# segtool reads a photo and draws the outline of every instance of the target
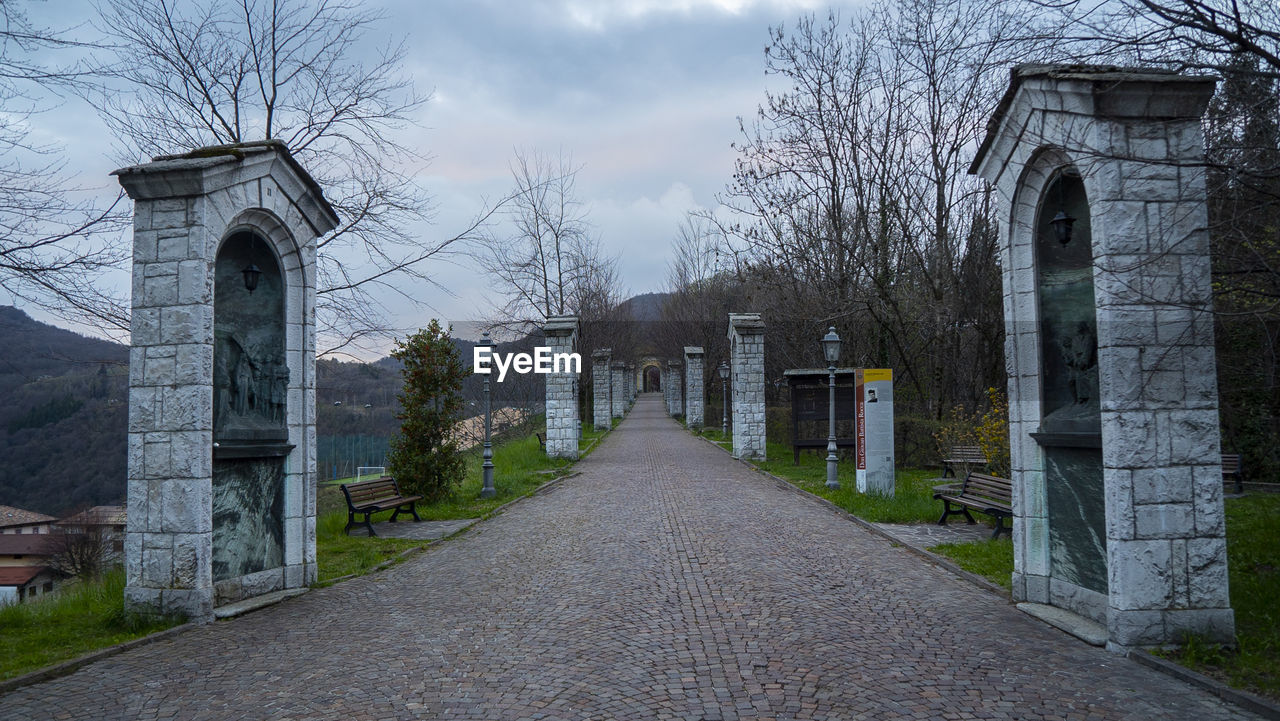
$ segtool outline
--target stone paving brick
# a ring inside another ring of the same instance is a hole
[[[656,394],[643,397],[626,421],[577,467],[583,472],[393,569],[342,583],[237,619],[210,625],[95,663],[67,677],[17,690],[0,699],[0,718],[135,719],[711,719],[1196,719],[1200,721],[1254,718],[1199,690],[1075,640],[1018,612],[1002,599],[958,579],[800,495],[787,491],[678,428]]]

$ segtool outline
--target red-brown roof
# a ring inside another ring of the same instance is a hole
[[[47,534],[0,534],[0,555],[51,555],[49,548],[51,535]]]
[[[0,567],[0,586],[22,586],[38,575],[48,570],[48,566],[18,566],[16,567]]]
[[[126,509],[122,506],[95,506],[55,522],[59,525],[68,526],[77,526],[124,525],[126,521]]]
[[[55,521],[54,517],[23,509],[8,506],[0,505],[0,527],[4,527],[20,525],[27,525]]]

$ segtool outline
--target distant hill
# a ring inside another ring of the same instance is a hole
[[[126,467],[127,381],[128,348],[120,344],[87,337],[34,320],[16,308],[0,305],[0,398],[0,470],[0,503],[54,515],[86,506],[118,503],[124,499]]]
[[[642,322],[655,322],[662,319],[663,305],[670,294],[666,293],[646,293],[629,298],[620,304],[620,309],[624,312],[630,314],[631,320]]]

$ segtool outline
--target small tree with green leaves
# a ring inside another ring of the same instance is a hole
[[[460,392],[465,371],[448,331],[433,319],[427,328],[396,342],[396,348],[391,355],[403,364],[404,385],[399,397],[402,409],[397,418],[402,421],[399,434],[391,440],[388,462],[390,472],[397,480],[405,493],[422,495],[427,503],[433,503],[450,497],[463,480],[465,462],[458,445],[455,429],[462,417],[463,401]]]

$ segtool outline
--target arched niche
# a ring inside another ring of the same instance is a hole
[[[1106,506],[1103,469],[1098,372],[1098,334],[1094,274],[1093,234],[1087,189],[1077,167],[1059,157],[1045,157],[1045,162],[1054,163],[1040,192],[1033,226],[1039,328],[1041,396],[1039,430],[1031,434],[1043,453],[1044,496],[1048,522],[1047,553],[1051,577],[1098,594],[1107,594]]]
[[[288,402],[291,377],[286,352],[286,298],[288,287],[281,263],[266,233],[257,227],[239,226],[230,230],[217,251],[214,272],[214,456],[212,486],[212,576],[215,584],[282,566],[284,562],[285,459],[292,447],[288,442]]]
[[[252,453],[287,440],[286,420],[289,377],[285,341],[285,278],[270,242],[258,230],[241,228],[231,232],[221,245],[215,261],[214,302],[214,440],[220,456],[242,451]]]

